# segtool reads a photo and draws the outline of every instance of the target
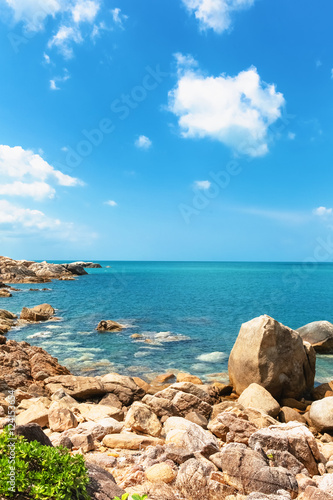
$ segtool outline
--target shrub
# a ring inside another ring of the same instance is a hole
[[[71,456],[67,448],[43,446],[38,441],[28,442],[23,436],[18,436],[13,440],[12,433],[6,428],[0,435],[0,495],[13,498],[17,497],[38,500],[68,500],[72,499],[89,500],[86,489],[89,479],[84,459],[81,455]],[[9,478],[14,471],[13,482]]]

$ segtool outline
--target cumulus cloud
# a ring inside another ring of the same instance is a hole
[[[175,88],[169,92],[169,100],[168,109],[177,116],[182,138],[207,138],[217,140],[229,147],[236,153],[249,155],[253,157],[265,155],[268,151],[269,136],[268,138],[269,127],[280,117],[285,101],[282,93],[276,91],[275,85],[266,83],[262,81],[256,68],[252,67],[234,76],[222,74],[216,77],[203,75],[198,68],[196,63],[190,56],[186,56],[185,67],[179,54],[176,55],[178,67],[178,80]]]
[[[111,10],[112,17],[115,24],[122,28],[123,28],[123,24],[128,18],[128,16],[124,14],[121,13],[121,9],[120,8],[116,8]]]
[[[5,145],[0,145],[0,173],[2,180],[2,184],[0,187],[0,194],[11,196],[30,196],[37,200],[54,197],[55,189],[45,182],[49,179],[54,181],[61,186],[71,187],[84,184],[80,180],[55,169],[39,155],[30,150],[25,150],[19,146],[12,147]],[[14,178],[15,182],[9,182]]]
[[[147,137],[143,135],[141,135],[136,139],[135,144],[135,145],[137,148],[144,149],[149,149],[152,145],[152,141]]]
[[[114,200],[109,200],[105,202],[106,205],[114,207],[118,205],[117,204]]]
[[[57,33],[49,40],[48,45],[49,49],[56,47],[63,56],[67,59],[72,58],[74,54],[72,44],[79,44],[83,42],[83,38],[80,31],[77,27],[61,25]]]
[[[196,181],[194,182],[194,186],[196,189],[203,190],[208,190],[210,188],[211,184],[211,182],[207,180],[202,180],[204,181]]]
[[[333,209],[331,208],[327,208],[322,206],[313,210],[313,214],[319,216],[324,217],[322,216],[327,216],[332,215],[333,211]]]
[[[100,7],[99,3],[95,1],[91,0],[81,0],[76,3],[72,9],[72,13],[74,22],[78,23],[83,22],[87,22],[92,23],[95,19]]]
[[[47,217],[42,211],[25,208],[22,208],[5,200],[0,200],[0,225],[9,225],[13,228],[19,228],[36,229],[41,230],[46,229],[50,230],[59,229],[62,224],[60,220]]]
[[[49,16],[53,17],[60,12],[66,9],[66,0],[4,0],[6,4],[10,7],[13,12],[15,22],[23,22],[27,30],[32,31],[41,31],[44,27],[45,19]]]
[[[254,4],[255,0],[182,0],[184,4],[190,13],[195,15],[196,18],[199,22],[200,28],[204,30],[208,29],[212,29],[219,34],[227,30],[231,27],[233,14],[238,11],[250,8]]]

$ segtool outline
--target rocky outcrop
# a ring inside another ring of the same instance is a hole
[[[83,266],[84,263],[56,264],[45,262],[37,262],[22,260],[16,260],[0,256],[0,281],[6,283],[40,283],[49,282],[53,279],[73,279],[73,275],[80,275],[87,274],[83,267],[100,267],[100,264],[86,263],[87,265]]]
[[[32,384],[37,383],[53,375],[66,375],[70,373],[68,369],[58,363],[57,359],[53,357],[40,347],[32,346],[25,342],[17,342],[13,340],[9,340],[4,344],[0,346],[0,379],[4,380],[11,388],[18,388],[22,389],[27,388]]]
[[[110,320],[101,320],[96,328],[96,330],[97,330],[101,332],[117,332],[121,331],[124,327],[124,326],[114,321]]]
[[[17,316],[6,310],[0,309],[0,334],[6,334],[12,327],[16,325],[17,321]]]
[[[312,345],[316,352],[321,353],[333,353],[333,324],[327,321],[316,321],[305,325],[302,327],[296,330],[305,342],[306,341]]]
[[[20,319],[26,321],[31,322],[35,322],[46,321],[50,319],[54,316],[55,312],[54,308],[50,305],[45,303],[40,305],[35,306],[32,308],[28,308],[24,307],[21,312]]]
[[[268,316],[264,315],[243,324],[230,355],[228,368],[230,381],[236,391],[239,395],[252,383],[258,384],[266,389],[276,399],[291,397],[298,398],[311,390],[313,386],[315,373],[315,350],[308,344],[303,342],[299,334]]]
[[[76,265],[80,266],[84,268],[102,268],[102,267],[99,263],[89,262],[77,261],[79,262],[76,262],[68,264],[69,265]]]

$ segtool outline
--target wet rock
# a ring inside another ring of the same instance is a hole
[[[110,320],[102,320],[95,329],[101,332],[107,332],[105,331],[112,332],[118,332],[122,330],[123,330],[124,326],[114,321]]]
[[[310,419],[314,427],[320,432],[329,432],[333,431],[333,397],[326,397],[326,398],[313,402],[310,409]]]
[[[230,381],[236,391],[239,395],[252,383],[256,383],[262,386],[276,399],[291,397],[296,399],[312,389],[315,375],[315,352],[311,346],[303,341],[299,334],[266,315],[264,315],[243,324],[229,358],[229,373]]]
[[[148,406],[144,404],[139,402],[134,402],[130,408],[125,418],[124,427],[133,431],[149,435],[155,437],[159,437],[162,430],[162,426],[160,422],[155,414]]]
[[[55,313],[55,311],[51,305],[47,304],[42,304],[36,306],[32,308],[28,308],[24,307],[21,312],[20,319],[30,322],[35,322],[46,321],[53,317]]]

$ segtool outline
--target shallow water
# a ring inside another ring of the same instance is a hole
[[[103,269],[88,269],[89,275],[80,277],[75,281],[57,281],[44,285],[18,285],[24,292],[14,294],[12,298],[1,298],[1,307],[19,314],[23,306],[29,307],[46,302],[56,308],[61,321],[34,325],[12,330],[7,336],[16,340],[24,340],[44,348],[75,373],[95,375],[115,371],[128,374],[148,376],[170,370],[184,370],[200,376],[227,371],[228,357],[242,323],[262,314],[267,314],[292,328],[297,328],[309,322],[324,319],[333,322],[333,264],[320,264],[309,268],[302,264],[288,263],[152,262],[101,262]],[[333,378],[333,356],[317,356],[317,381]],[[99,333],[95,329],[101,319],[112,319],[127,326],[120,333]],[[30,292],[28,288],[42,288],[46,286],[52,290],[43,292]],[[133,333],[143,334],[143,339],[131,340]]]

